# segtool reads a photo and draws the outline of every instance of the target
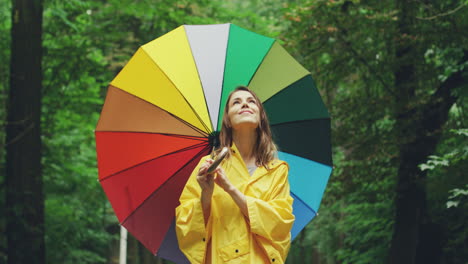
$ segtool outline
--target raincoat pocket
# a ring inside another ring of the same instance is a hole
[[[218,253],[219,255],[223,260],[225,262],[241,257],[249,253],[250,251],[249,245],[249,241],[246,237],[245,239],[239,240],[226,246],[219,248],[218,249]]]

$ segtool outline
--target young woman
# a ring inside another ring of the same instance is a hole
[[[291,237],[290,232],[294,219],[292,212],[292,201],[288,179],[288,164],[276,158],[276,148],[272,140],[268,119],[261,103],[256,95],[246,87],[239,87],[230,94],[225,108],[220,136],[221,149],[226,146],[230,149],[229,154],[212,174],[207,174],[207,169],[214,162],[209,156],[202,158],[189,179],[180,198],[180,204],[176,210],[176,230],[180,249],[192,263],[252,263],[284,263],[289,250]]]

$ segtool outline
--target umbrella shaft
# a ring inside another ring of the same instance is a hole
[[[126,264],[127,256],[127,230],[122,226],[121,225],[120,240],[120,255],[119,264]]]

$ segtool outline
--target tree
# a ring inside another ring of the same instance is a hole
[[[41,132],[40,119],[41,115],[42,59],[42,1],[14,0],[12,10],[10,87],[7,110],[8,114],[6,128],[6,176],[7,250],[8,263],[45,263],[44,232],[44,199],[42,187],[41,145]]]
[[[329,219],[316,221],[318,230],[328,230],[332,226],[343,234],[332,245],[340,245],[337,251],[330,246],[322,251],[335,260],[354,263],[384,263],[387,258],[390,263],[435,263],[440,259],[451,259],[441,254],[445,243],[442,224],[449,222],[458,223],[456,217],[443,223],[437,222],[433,215],[428,214],[436,204],[427,202],[428,193],[426,172],[420,170],[419,165],[438,150],[443,132],[447,129],[451,109],[465,106],[467,75],[467,38],[462,32],[467,31],[466,2],[454,1],[351,1],[345,0],[315,1],[309,0],[289,7],[287,17],[292,23],[286,36],[291,40],[290,45],[299,49],[302,59],[317,80],[331,111],[335,159],[337,167],[331,179],[325,201],[326,208],[333,210]],[[320,236],[327,236],[326,242],[334,238],[321,231]],[[445,175],[445,180],[450,182],[453,175]],[[317,242],[320,247],[324,242]]]
[[[6,196],[5,167],[6,162],[5,157],[6,148],[4,147],[6,132],[5,127],[6,119],[6,109],[8,94],[7,96],[10,79],[9,80],[10,64],[10,52],[11,20],[11,1],[7,0],[0,0],[0,34],[3,38],[0,38],[0,59],[3,63],[0,64],[0,122],[1,126],[0,135],[0,206],[2,209],[0,215],[0,263],[6,263],[7,246],[6,245],[6,211],[2,208],[7,208],[5,202]]]
[[[441,256],[440,245],[440,232],[428,215],[426,202],[427,198],[426,186],[427,178],[427,172],[419,169],[419,165],[425,162],[430,155],[434,153],[441,136],[443,127],[448,119],[449,111],[458,98],[455,91],[466,85],[468,78],[468,69],[460,67],[468,61],[468,49],[462,46],[462,57],[457,59],[455,66],[458,70],[452,72],[442,80],[433,83],[433,91],[424,101],[420,100],[417,91],[424,89],[426,74],[420,65],[424,65],[424,53],[427,47],[422,41],[431,37],[424,35],[426,29],[424,25],[417,27],[418,7],[415,2],[397,1],[398,19],[397,29],[399,34],[395,43],[396,61],[398,66],[394,71],[394,76],[396,92],[394,97],[396,129],[397,136],[401,139],[399,145],[399,162],[395,206],[396,204],[396,213],[395,222],[388,263],[439,263]]]

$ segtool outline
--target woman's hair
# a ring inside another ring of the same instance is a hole
[[[233,94],[238,91],[246,91],[252,94],[259,109],[259,115],[260,119],[258,127],[256,128],[256,132],[257,137],[253,151],[256,158],[256,165],[265,166],[268,170],[268,163],[277,158],[277,148],[273,141],[268,119],[266,113],[260,100],[256,94],[248,88],[244,86],[240,86],[230,93],[225,106],[220,135],[220,150],[224,147],[231,148],[233,137],[233,129],[231,125],[228,113],[230,100]]]

